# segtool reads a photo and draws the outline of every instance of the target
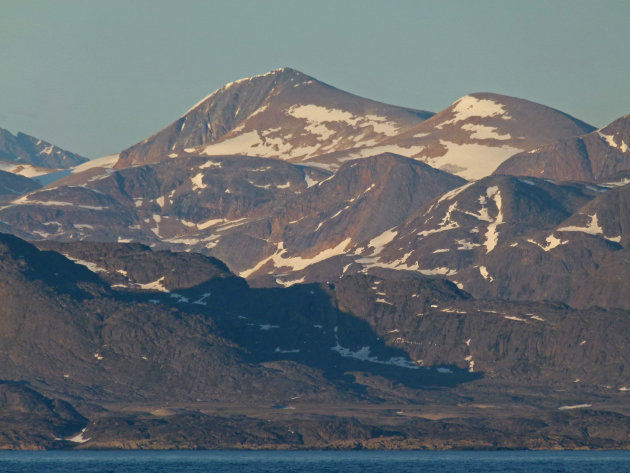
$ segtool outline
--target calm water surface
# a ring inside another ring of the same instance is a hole
[[[222,473],[272,472],[277,473],[310,472],[391,473],[416,472],[465,473],[630,473],[630,452],[244,452],[240,451],[184,452],[118,452],[55,451],[51,452],[0,452],[0,471],[8,473],[112,472],[121,473],[203,472]]]

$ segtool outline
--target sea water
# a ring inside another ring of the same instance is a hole
[[[0,452],[0,471],[8,473],[18,472],[29,473],[91,472],[132,473],[192,472],[237,473],[262,472],[267,473],[326,472],[373,473],[379,472],[394,473],[418,472],[435,473],[621,473],[630,473],[630,451],[531,452],[527,451],[476,452],[466,451],[449,452],[421,451],[218,451],[74,451],[8,452]]]

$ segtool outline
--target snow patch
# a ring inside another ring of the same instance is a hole
[[[76,443],[84,443],[90,440],[90,438],[85,438],[84,435],[86,431],[86,428],[83,428],[80,433],[74,436],[67,439],[68,441]]]
[[[488,198],[493,198],[497,209],[497,215],[493,222],[489,224],[485,235],[486,239],[484,245],[487,249],[486,253],[491,252],[496,246],[498,242],[499,234],[497,231],[497,227],[503,223],[503,214],[501,194],[497,186],[492,186],[486,189],[486,194]]]
[[[275,282],[283,286],[284,287],[289,287],[293,285],[298,284],[304,283],[305,279],[305,277],[300,277],[302,278],[291,280],[289,280],[283,281],[277,278],[276,277]]]
[[[192,186],[192,190],[194,191],[200,189],[205,189],[206,185],[203,182],[204,173],[199,173],[198,174],[191,178]]]
[[[115,154],[93,159],[72,168],[72,173],[74,174],[88,170],[88,169],[99,168],[111,169],[115,165],[119,158],[119,154]]]
[[[622,153],[626,153],[627,152],[629,148],[627,144],[621,139],[620,138],[621,144],[617,144],[617,138],[613,135],[606,135],[601,132],[602,131],[597,131],[598,135],[604,139],[607,143],[610,146],[614,148],[620,149]]]
[[[162,277],[154,281],[147,283],[141,284],[137,284],[137,287],[144,290],[154,290],[162,292],[168,292],[168,288],[164,287],[163,282],[166,276],[162,276]]]
[[[444,154],[440,156],[426,158],[426,162],[431,166],[451,173],[468,180],[477,180],[490,175],[497,169],[497,167],[513,155],[523,150],[507,145],[497,146],[490,146],[477,143],[469,143],[461,144],[440,140],[440,144],[447,149]]]
[[[223,163],[210,160],[209,160],[203,164],[200,167],[199,165],[199,169],[204,169],[213,167],[220,168],[222,167],[222,164]]]
[[[374,248],[371,256],[375,256],[379,255],[386,245],[392,241],[396,236],[398,232],[392,228],[385,231],[381,234],[373,238],[367,245],[368,248]]]
[[[488,282],[493,282],[494,280],[495,279],[491,276],[490,276],[488,271],[486,267],[484,266],[479,266],[479,271],[481,275],[484,279],[490,281]]]
[[[305,258],[300,256],[288,257],[282,256],[287,252],[282,242],[277,244],[277,248],[276,253],[260,261],[251,268],[240,272],[241,277],[246,278],[260,269],[267,263],[271,262],[275,268],[289,268],[293,271],[301,270],[313,264],[343,253],[351,242],[351,238],[347,238],[336,246],[322,251],[314,256],[309,258]]]
[[[451,119],[444,122],[439,125],[439,129],[448,124],[452,124],[475,117],[487,118],[496,117],[506,120],[512,118],[507,112],[504,105],[487,99],[481,99],[468,95],[456,101],[453,106],[452,110],[455,116]]]
[[[569,243],[569,240],[565,240],[563,241],[552,234],[546,238],[546,245],[541,244],[532,239],[528,239],[525,241],[536,245],[546,252],[558,246],[563,245]]]
[[[483,139],[506,140],[512,139],[512,136],[508,134],[500,134],[497,132],[497,128],[479,124],[468,123],[460,127],[464,130],[472,132],[471,133],[469,138],[483,140]]]
[[[419,369],[419,367],[413,362],[402,357],[393,357],[386,360],[380,360],[375,356],[370,356],[371,351],[369,346],[364,346],[355,351],[342,346],[337,342],[336,346],[330,348],[335,351],[343,357],[350,358],[372,363],[386,365],[397,366],[409,369]]]
[[[588,408],[592,407],[592,404],[578,404],[576,405],[566,405],[558,407],[558,410],[562,410],[562,411],[566,410],[570,410]]]

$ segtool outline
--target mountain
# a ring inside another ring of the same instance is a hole
[[[602,129],[577,137],[568,138],[522,153],[516,154],[496,169],[495,174],[504,174],[539,177],[560,180],[601,181],[612,180],[618,180],[620,172],[624,176],[623,172],[630,170],[630,149],[628,145],[630,141],[630,114],[616,120]]]
[[[68,177],[46,188],[23,197],[0,209],[0,219],[19,235],[36,239],[47,238],[62,240],[134,241],[171,249],[192,249],[215,256],[225,261],[232,270],[248,275],[258,271],[257,265],[275,267],[304,265],[343,251],[341,246],[375,237],[387,229],[403,222],[408,215],[428,201],[465,182],[461,179],[410,159],[393,155],[383,155],[345,164],[335,175],[316,169],[276,160],[242,157],[190,157],[118,170],[102,169]]]
[[[597,189],[585,184],[563,184],[531,179],[527,180],[506,176],[491,176],[477,181],[471,182],[447,192],[409,213],[402,223],[391,227],[369,239],[355,242],[345,250],[345,259],[337,261],[324,280],[330,279],[343,264],[346,273],[381,271],[410,271],[426,275],[448,277],[451,281],[463,284],[457,274],[464,268],[475,265],[478,258],[494,251],[497,246],[503,244],[512,244],[516,238],[548,228],[552,228],[569,217],[598,194]],[[318,269],[308,267],[291,275],[291,279],[303,279],[307,282],[312,282],[314,277],[320,277]]]
[[[292,69],[286,68],[228,84],[203,100],[170,126],[142,142],[122,152],[117,168],[191,155],[242,155],[278,158],[334,171],[345,161],[385,153],[392,153],[414,158],[467,179],[475,179],[489,175],[505,160],[519,152],[592,131],[593,127],[552,108],[517,98],[487,93],[472,94],[461,98],[437,115],[425,112],[382,104],[348,94]]]
[[[281,158],[294,161],[299,161],[311,156],[354,147],[360,144],[377,143],[423,121],[433,114],[428,112],[387,105],[344,92],[290,68],[282,68],[263,75],[239,80],[224,86],[195,105],[183,116],[163,130],[121,153],[117,168],[150,163],[189,154],[228,155],[232,154]]]
[[[463,276],[470,281],[465,287],[479,297],[498,297],[525,300],[558,300],[579,308],[586,308],[595,306],[613,308],[630,308],[629,290],[630,270],[627,247],[628,241],[627,230],[629,222],[626,210],[630,193],[630,186],[626,185],[603,193],[591,200],[566,219],[550,228],[536,232],[516,240],[512,244],[499,246],[494,254],[482,258],[478,263],[484,267],[487,279],[492,279],[492,284],[481,283],[478,277]]]
[[[0,128],[0,169],[9,172],[27,177],[32,177],[53,172],[50,170],[66,169],[88,161],[86,158],[62,149],[43,140],[19,132],[16,137],[7,130]]]
[[[0,202],[12,200],[16,197],[37,189],[41,187],[39,183],[32,179],[27,178],[23,176],[4,171],[0,171]]]
[[[466,95],[438,114],[382,104],[348,94],[289,68],[231,83],[207,97],[169,127],[123,152],[49,173],[44,188],[13,174],[0,173],[0,266],[0,448],[620,448],[628,446],[630,423],[626,404],[630,378],[625,361],[630,343],[629,167],[626,116],[599,131],[557,110],[520,99],[485,93]]]
[[[432,166],[467,179],[478,179],[489,175],[505,160],[521,151],[591,131],[593,127],[554,109],[522,99],[490,93],[476,93],[461,98],[445,109],[424,122],[374,145],[360,147],[309,159],[307,163],[337,167],[339,162],[383,152],[392,152],[420,160]]]

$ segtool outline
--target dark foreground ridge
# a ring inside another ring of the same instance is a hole
[[[251,288],[216,259],[195,254],[155,251],[138,244],[41,242],[37,248],[11,235],[0,235],[3,340],[0,346],[1,379],[16,381],[1,383],[2,448],[186,448],[305,449],[520,448],[627,448],[629,421],[622,383],[629,384],[623,365],[629,335],[626,311],[578,311],[559,304],[478,301],[446,281],[411,275],[394,280],[365,275],[346,276],[335,284],[308,284],[282,288]],[[587,332],[589,349],[579,339]]]

